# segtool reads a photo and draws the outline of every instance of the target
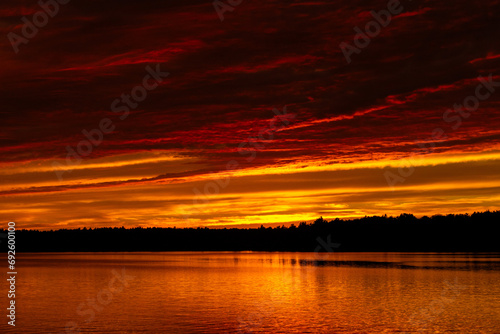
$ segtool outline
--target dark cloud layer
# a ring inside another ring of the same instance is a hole
[[[477,160],[473,155],[497,152],[500,133],[500,92],[495,92],[455,129],[442,119],[445,111],[474,93],[480,76],[500,82],[500,26],[500,1],[401,1],[404,10],[396,16],[348,63],[339,45],[343,42],[353,45],[354,27],[364,28],[373,18],[369,11],[383,11],[391,1],[244,1],[220,21],[211,1],[70,1],[32,38],[15,53],[7,36],[11,31],[21,35],[22,17],[30,19],[40,8],[37,2],[7,0],[0,5],[0,45],[1,154],[3,171],[0,194],[3,198],[38,194],[36,198],[13,197],[21,204],[49,200],[40,194],[62,193],[95,189],[110,197],[115,186],[143,196],[148,187],[160,184],[179,184],[191,189],[191,182],[205,182],[211,173],[225,172],[227,162],[235,158],[239,163],[238,175],[293,174],[289,170],[318,172],[317,168],[360,168],[360,174],[372,172],[384,183],[381,161],[394,161],[408,156],[418,148],[416,142],[429,141],[435,128],[442,128],[447,136],[434,141],[434,148],[424,165],[446,164],[446,159],[434,162],[434,155],[448,157],[461,156],[460,164]],[[103,118],[110,118],[115,127],[77,168],[64,174],[64,182],[51,169],[53,160],[63,165],[68,145],[74,148],[85,138],[81,131],[96,129]],[[112,101],[141,84],[148,67],[157,65],[171,74],[122,120],[111,109]],[[272,110],[285,107],[293,117],[286,127],[273,133],[274,140],[266,142],[251,162],[238,152],[239,145],[268,127],[271,120],[279,119]],[[36,213],[41,222],[58,221],[77,224],[135,222],[125,214],[94,217],[81,212],[78,217],[41,210],[21,219],[37,224]],[[148,214],[169,223],[178,212],[165,213],[154,204],[150,204]],[[384,209],[359,204],[352,216]],[[322,212],[318,207],[303,208],[304,215]],[[109,212],[120,211],[119,204],[106,206]],[[232,212],[219,219],[237,221]],[[281,213],[284,221],[290,221],[293,209],[288,215]],[[352,187],[360,186],[361,179],[354,178]],[[274,187],[262,187],[270,192],[279,191]],[[160,156],[174,161],[153,160]],[[9,208],[1,217],[9,217]],[[373,166],[359,164],[373,161]],[[481,157],[489,161],[498,157]],[[241,214],[240,221],[249,218]]]

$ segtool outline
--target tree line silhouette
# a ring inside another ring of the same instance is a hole
[[[321,217],[310,223],[303,222],[298,225],[252,228],[225,228],[219,229],[203,228],[149,227],[123,228],[93,228],[65,229],[45,231],[33,230],[16,230],[16,250],[20,252],[96,252],[119,251],[291,251],[311,252],[342,251],[348,252],[375,251],[442,252],[496,252],[500,251],[497,232],[500,225],[500,211],[487,211],[481,213],[440,215],[418,218],[411,214],[402,214],[396,217],[374,216],[348,220],[336,219],[328,221]],[[6,242],[1,247],[6,251]]]

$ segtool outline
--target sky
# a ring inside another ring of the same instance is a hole
[[[5,0],[0,5],[0,133],[0,221],[16,221],[18,228],[47,229],[126,226],[189,227],[259,226],[263,224],[288,224],[314,220],[320,216],[328,219],[411,213],[417,216],[495,210],[500,204],[500,0],[313,1],[258,0],[204,1],[62,0],[45,15],[37,1]]]

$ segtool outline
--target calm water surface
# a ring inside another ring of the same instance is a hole
[[[106,253],[18,254],[17,297],[17,320],[15,329],[7,328],[5,316],[0,331],[11,333],[70,333],[65,326],[78,326],[80,333],[500,333],[500,254],[331,253],[315,259],[315,253],[273,253],[217,252],[196,253],[176,252],[172,253]]]

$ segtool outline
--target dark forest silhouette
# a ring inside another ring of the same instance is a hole
[[[348,220],[337,219],[330,221],[320,218],[310,224],[304,222],[290,227],[230,228],[219,229],[199,228],[126,228],[64,229],[52,231],[24,230],[16,231],[16,250],[23,252],[96,251],[242,251],[246,250],[259,251],[304,251],[308,252],[343,251],[427,251],[445,252],[460,251],[500,251],[498,228],[500,224],[500,211],[451,215],[416,218],[411,214],[402,214],[397,217],[377,216]]]

